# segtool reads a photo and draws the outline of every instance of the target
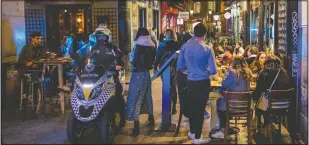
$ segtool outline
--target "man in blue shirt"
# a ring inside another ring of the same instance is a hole
[[[188,94],[190,94],[188,101],[190,132],[188,133],[188,137],[193,140],[193,144],[200,144],[209,143],[211,139],[209,138],[202,138],[201,133],[202,135],[202,130],[204,118],[204,112],[209,96],[210,90],[210,81],[209,76],[217,73],[217,70],[215,62],[215,55],[213,50],[204,43],[206,31],[206,27],[203,23],[198,23],[194,28],[194,37],[182,46],[179,56],[177,64],[177,69],[184,72],[188,73],[188,85],[187,83],[188,89]]]

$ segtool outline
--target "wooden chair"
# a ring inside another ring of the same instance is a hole
[[[274,117],[278,117],[279,119],[279,131],[281,135],[281,126],[282,122],[281,118],[289,115],[289,109],[291,106],[292,98],[294,90],[294,88],[286,90],[271,90],[271,91],[268,96],[269,100],[269,107],[267,111],[270,113],[270,119],[272,119]],[[267,126],[267,134],[271,145],[273,143],[272,138],[272,126],[273,120],[269,120],[272,122],[268,125]],[[260,129],[261,123],[261,117],[259,114],[258,119],[258,129]]]
[[[248,135],[248,143],[250,144],[252,140],[251,131],[251,93],[249,92],[229,92],[227,91],[223,93],[226,98],[225,100],[226,102],[226,120],[224,136],[224,142],[227,143],[228,129],[229,131],[230,121],[230,117],[234,117],[237,118],[242,117],[246,117],[247,119]]]

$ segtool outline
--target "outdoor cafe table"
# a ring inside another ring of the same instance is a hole
[[[215,90],[215,89],[220,88],[222,87],[222,83],[220,83],[217,81],[211,81],[211,88]],[[255,90],[256,85],[252,85],[250,82],[250,90],[253,91]]]
[[[39,63],[43,64],[43,74],[45,74],[45,69],[46,71],[47,66],[57,66],[58,72],[58,76],[59,86],[61,89],[64,85],[63,72],[63,65],[64,65],[70,62],[70,60],[63,58],[56,58],[54,59],[49,59],[45,60],[47,59],[42,59],[38,61],[34,61],[34,63]],[[61,106],[62,114],[64,114],[64,107],[65,109],[64,103],[65,105],[64,100],[64,94],[61,90],[60,93],[59,92]]]

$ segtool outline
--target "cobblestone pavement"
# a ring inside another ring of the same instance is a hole
[[[60,115],[60,110],[56,111],[57,113],[49,117],[46,122],[43,122],[42,119],[34,119],[23,122],[19,119],[12,119],[15,114],[15,117],[18,113],[3,114],[2,117],[1,129],[2,134],[3,142],[9,144],[69,144],[66,133],[66,124],[68,116],[70,110],[68,109],[64,115]],[[167,133],[153,131],[153,129],[146,127],[148,115],[141,115],[140,118],[141,131],[139,137],[131,137],[130,134],[132,131],[133,126],[133,122],[127,122],[126,126],[119,135],[115,137],[114,144],[146,144],[150,143],[157,144],[191,144],[193,141],[188,140],[187,136],[188,130],[188,122],[186,118],[182,120],[180,132],[178,137],[173,137],[174,133],[172,132],[165,132]],[[161,120],[161,111],[162,103],[161,92],[162,88],[161,79],[156,79],[153,83],[153,88],[154,113],[156,124],[157,126]],[[241,133],[237,134],[236,141],[232,141],[229,143],[236,144],[247,144],[247,128],[240,125],[236,126],[240,128],[240,132]],[[96,143],[97,134],[89,134],[83,139],[81,143]],[[203,132],[203,136],[208,136],[210,130],[210,119],[205,119],[204,122]],[[177,114],[172,116],[172,123],[177,124],[179,114]],[[214,138],[210,144],[221,144],[224,142],[221,140],[214,140]],[[257,140],[266,140],[263,138],[259,139],[255,138]],[[210,108],[207,108],[208,112],[211,112]],[[179,103],[176,108],[179,110]],[[257,143],[254,140],[253,143]]]

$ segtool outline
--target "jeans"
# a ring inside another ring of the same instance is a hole
[[[189,110],[189,118],[190,128],[190,132],[195,134],[195,139],[199,139],[201,136],[204,118],[204,113],[207,102],[209,97],[210,90],[210,80],[208,79],[206,80],[192,81],[188,80],[188,94],[190,94],[190,98],[188,98]]]

